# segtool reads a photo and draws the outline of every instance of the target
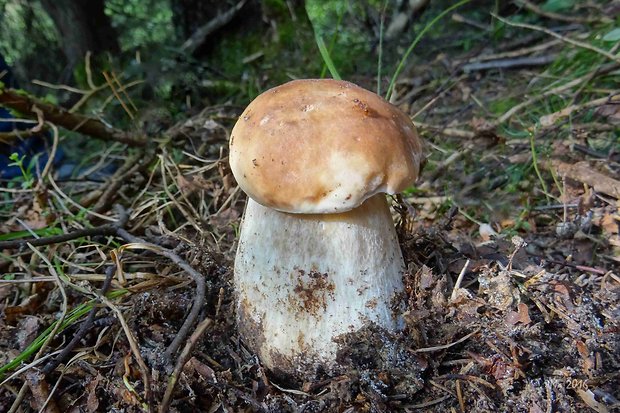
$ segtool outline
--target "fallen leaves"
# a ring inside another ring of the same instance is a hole
[[[600,193],[606,194],[620,200],[620,181],[610,177],[598,171],[590,166],[589,162],[585,161],[581,161],[574,164],[570,164],[554,158],[551,162],[552,167],[556,170],[559,176],[563,176],[588,185],[594,188],[594,190]]]
[[[509,311],[505,319],[507,324],[511,325],[515,325],[520,322],[522,325],[529,325],[532,321],[529,315],[529,310],[526,304],[521,303],[517,306],[518,310],[516,311]]]

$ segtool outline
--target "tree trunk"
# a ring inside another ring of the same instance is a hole
[[[90,51],[95,55],[108,51],[114,53],[118,53],[120,49],[116,32],[112,26],[109,18],[104,12],[104,6],[105,0],[41,0],[42,5],[53,21],[60,35],[62,48],[72,68],[84,59],[86,52]]]

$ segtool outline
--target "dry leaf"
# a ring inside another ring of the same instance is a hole
[[[595,112],[598,115],[606,118],[613,123],[620,122],[620,105],[616,104],[606,104],[598,107]]]
[[[87,412],[93,413],[98,411],[99,405],[99,401],[96,394],[96,388],[98,387],[99,383],[103,377],[99,373],[98,375],[88,383],[85,388],[85,391],[87,395],[87,400],[85,408]]]
[[[620,234],[620,216],[616,214],[607,213],[603,215],[600,221],[600,226],[606,234]]]
[[[509,312],[506,317],[506,323],[510,325],[516,325],[517,323],[521,323],[524,325],[531,323],[531,319],[529,315],[529,310],[526,304],[520,302],[517,312],[513,311]]]
[[[596,400],[592,391],[590,390],[575,389],[576,392],[583,401],[593,410],[598,413],[608,413],[609,411],[605,405],[601,403]]]
[[[484,223],[479,225],[479,234],[483,241],[489,241],[492,237],[496,237],[498,235],[496,231],[488,224]]]
[[[612,178],[597,171],[590,166],[588,162],[584,161],[578,162],[572,165],[568,163],[555,159],[551,161],[552,167],[557,170],[558,175],[567,177],[574,180],[584,183],[594,188],[595,191],[609,195],[614,197],[620,200],[620,181]]]

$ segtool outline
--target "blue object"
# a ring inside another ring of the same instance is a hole
[[[22,140],[17,140],[12,144],[6,144],[0,143],[0,179],[11,179],[22,175],[20,168],[16,166],[9,166],[13,162],[9,157],[15,152],[20,159],[24,156],[23,166],[26,168],[35,161],[40,171],[44,168],[49,158],[49,154],[51,145],[51,137],[49,133],[41,133],[41,134],[30,136]],[[10,132],[16,130],[26,130],[33,126],[31,124],[10,121],[17,118],[6,108],[0,107],[0,132]],[[19,88],[17,82],[14,78],[11,69],[7,64],[1,53],[0,55],[0,80],[4,85],[5,88],[11,88],[15,89]],[[61,150],[57,149],[54,164],[57,164],[64,156]]]

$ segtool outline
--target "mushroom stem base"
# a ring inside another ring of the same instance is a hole
[[[307,215],[284,213],[262,206],[249,198],[245,212],[235,264],[235,285],[238,296],[238,324],[241,335],[251,350],[257,353],[266,367],[276,372],[303,379],[310,379],[319,371],[333,373],[337,371],[338,338],[373,324],[392,332],[403,326],[398,314],[402,304],[404,264],[392,218],[384,195],[373,196],[356,209],[344,213]]]

